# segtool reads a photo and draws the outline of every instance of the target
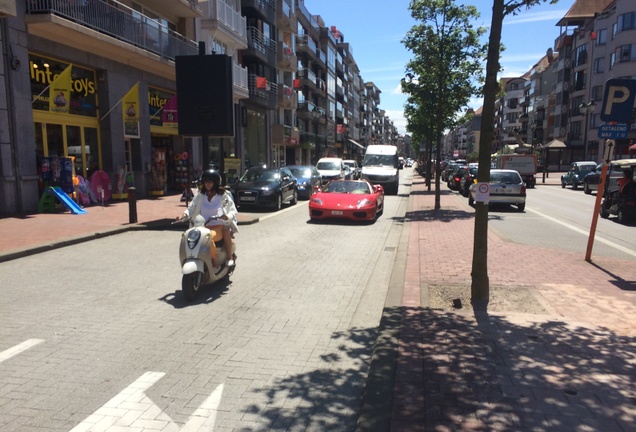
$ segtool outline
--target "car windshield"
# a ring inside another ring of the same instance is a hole
[[[521,183],[521,179],[519,175],[513,172],[495,172],[491,174],[491,178],[490,183],[514,184],[518,184]]]
[[[363,164],[365,166],[396,166],[396,162],[397,157],[394,155],[382,155],[372,154],[370,155],[366,155]]]
[[[317,164],[317,169],[320,170],[340,170],[341,168],[339,163],[338,162],[326,161],[322,161]]]
[[[291,168],[290,170],[295,177],[298,178],[308,178],[312,176],[311,171],[310,169],[302,168]]]
[[[349,162],[345,161],[344,164],[352,168],[355,168],[356,166],[355,162]]]
[[[240,181],[245,182],[260,182],[268,181],[277,180],[280,176],[277,170],[270,170],[259,168],[249,168],[241,178]]]
[[[368,183],[364,182],[359,182],[335,181],[328,184],[323,188],[323,192],[329,193],[364,194],[370,194],[371,192],[370,188]]]
[[[594,165],[582,165],[580,166],[580,170],[582,173],[586,173],[592,171],[596,169],[596,166]]]

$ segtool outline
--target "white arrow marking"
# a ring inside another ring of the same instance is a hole
[[[5,361],[22,352],[23,352],[32,347],[45,341],[41,339],[28,339],[22,343],[4,351],[0,352],[0,363]]]
[[[202,426],[211,431],[214,426],[218,407],[220,403],[223,390],[223,384],[219,385],[199,407],[189,419],[187,423],[181,428],[150,399],[146,396],[145,391],[166,374],[163,372],[147,372],[117,395],[107,402],[69,432],[85,432],[96,430],[107,432],[111,431],[138,430],[169,432],[199,431]]]

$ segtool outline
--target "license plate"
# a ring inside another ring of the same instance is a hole
[[[343,215],[343,211],[334,210],[330,213],[333,215]]]
[[[242,197],[241,196],[240,201],[252,201],[252,202],[256,200],[256,197]]]

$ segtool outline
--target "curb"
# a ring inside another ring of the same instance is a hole
[[[133,224],[124,225],[103,231],[83,235],[76,237],[54,241],[48,244],[27,248],[3,254],[0,254],[0,263],[9,261],[53,250],[86,242],[130,231],[139,230],[156,230],[158,226],[164,226],[160,223],[166,219],[161,219],[157,220]],[[238,221],[238,226],[247,225],[251,225],[259,222],[261,218],[252,218]]]

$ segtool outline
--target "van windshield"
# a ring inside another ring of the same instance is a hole
[[[397,155],[386,155],[370,154],[366,154],[363,163],[364,166],[384,166],[397,167]]]
[[[327,161],[318,162],[316,169],[320,170],[340,170],[341,168],[340,164],[336,162],[328,161]]]

